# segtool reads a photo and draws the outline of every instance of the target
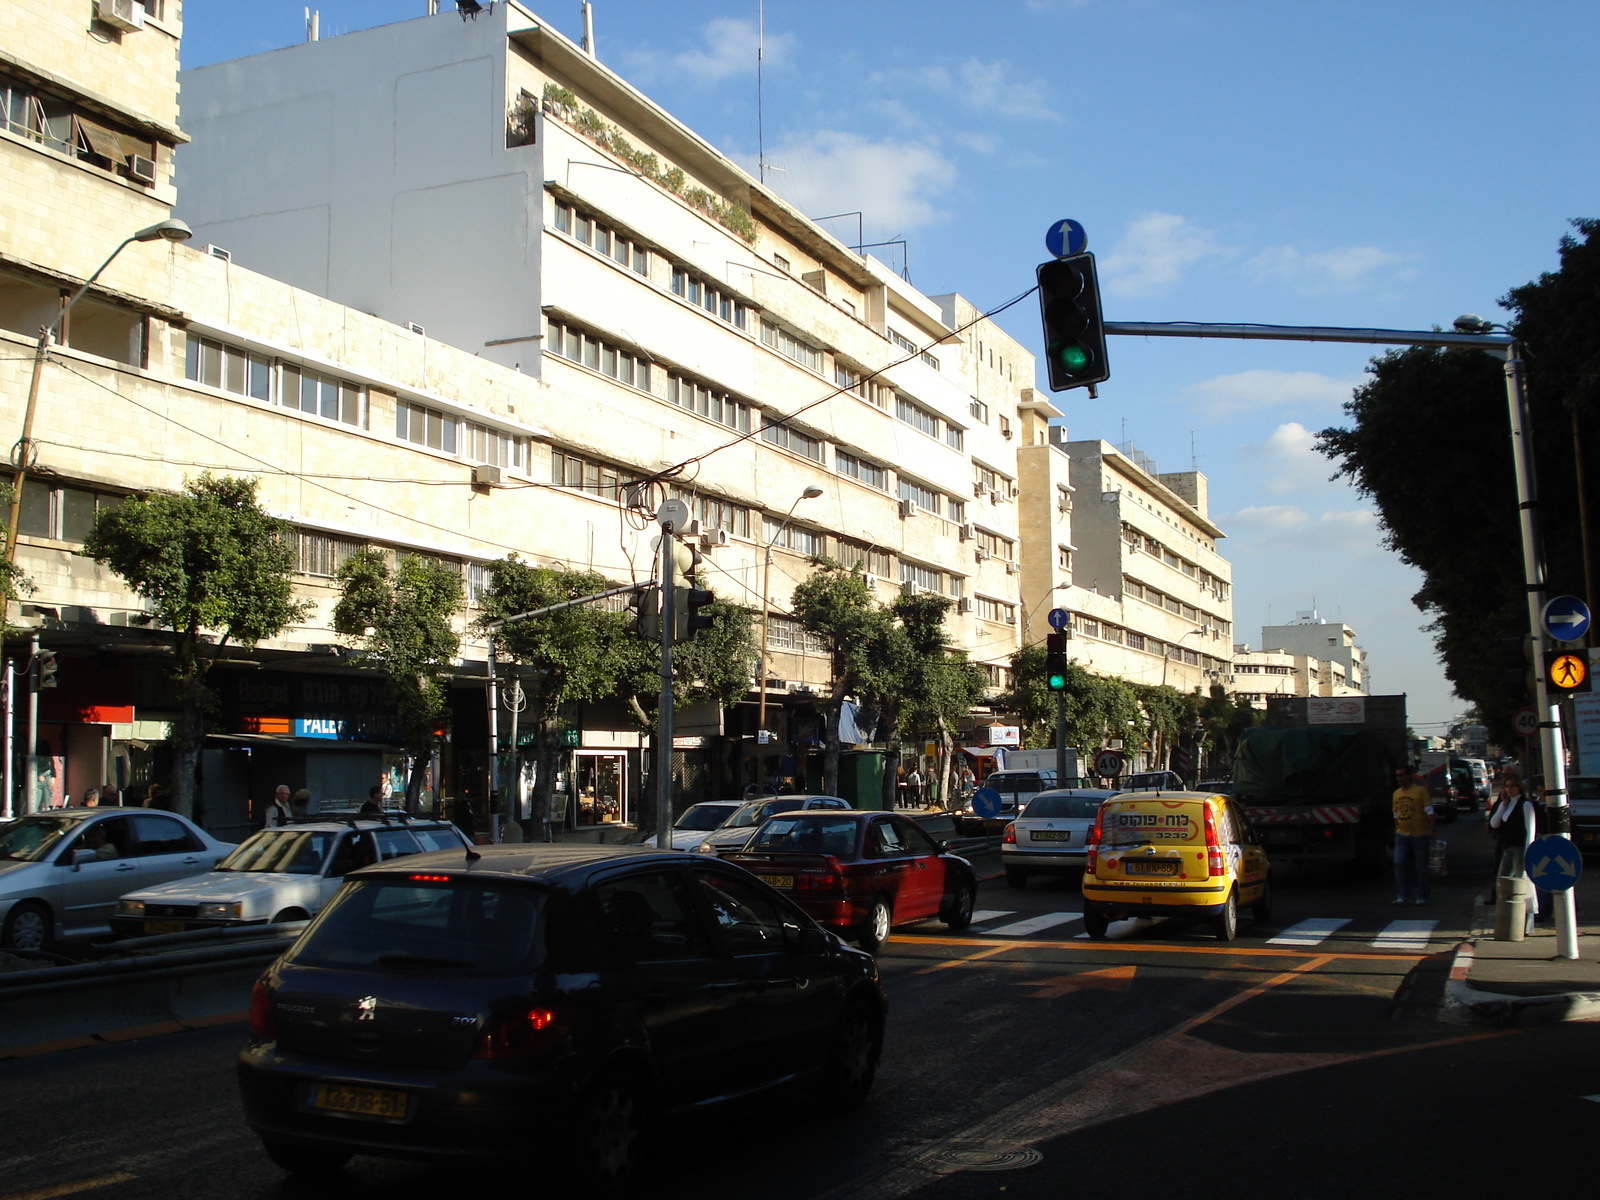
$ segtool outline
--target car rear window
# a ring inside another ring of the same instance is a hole
[[[462,838],[451,828],[439,827],[435,828],[413,828],[409,830],[420,844],[424,852],[442,850],[461,850],[463,846]]]
[[[1155,800],[1138,803],[1109,803],[1101,821],[1102,845],[1106,847],[1195,842],[1204,838],[1204,828],[1200,804],[1176,805]]]
[[[344,888],[292,952],[291,959],[296,965],[368,972],[411,971],[457,975],[503,976],[535,970],[542,957],[542,917],[545,895],[534,889],[408,879],[354,880]]]
[[[983,785],[1002,792],[1036,792],[1042,790],[1043,786],[1040,776],[1034,773],[1016,774],[999,773],[991,776]]]
[[[286,829],[260,831],[242,844],[217,865],[216,870],[247,872],[277,872],[314,875],[320,871],[335,835],[331,832]]]
[[[851,819],[784,817],[770,818],[756,833],[745,849],[749,850],[828,854],[848,857],[854,853],[858,823]]]
[[[1031,818],[1092,818],[1098,814],[1101,798],[1046,794],[1037,797],[1027,804],[1022,815]]]
[[[674,827],[681,830],[692,831],[709,831],[719,828],[733,810],[728,805],[711,804],[700,804],[692,807],[679,818]]]

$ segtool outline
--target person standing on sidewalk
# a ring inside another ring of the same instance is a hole
[[[1500,850],[1498,875],[1524,876],[1526,847],[1544,832],[1545,804],[1534,802],[1516,778],[1508,778],[1490,816],[1488,824]],[[1550,911],[1549,894],[1541,889],[1534,889],[1528,915],[1530,924],[1543,912]]]
[[[1434,827],[1433,811],[1427,786],[1406,766],[1396,771],[1396,788],[1392,796],[1391,804],[1395,827],[1394,844],[1394,869],[1397,893],[1394,905],[1428,904],[1430,886],[1429,863]]]

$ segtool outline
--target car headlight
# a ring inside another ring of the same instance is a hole
[[[198,917],[202,919],[222,919],[239,918],[242,914],[243,902],[209,902],[198,905]]]
[[[117,906],[117,915],[122,916],[138,917],[145,915],[145,902],[140,900],[120,899]]]
[[[703,840],[697,848],[697,852],[702,853],[715,853],[715,849],[709,840]]]

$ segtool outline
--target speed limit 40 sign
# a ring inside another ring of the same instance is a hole
[[[1095,755],[1094,763],[1096,774],[1102,777],[1118,777],[1122,772],[1124,760],[1122,755],[1114,750],[1103,750]]]
[[[1512,718],[1512,722],[1515,733],[1525,738],[1534,737],[1538,731],[1538,718],[1534,709],[1530,707],[1524,707],[1516,712]]]

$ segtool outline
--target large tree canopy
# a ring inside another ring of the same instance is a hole
[[[1345,407],[1352,424],[1321,431],[1317,447],[1377,506],[1387,545],[1424,575],[1414,601],[1428,617],[1445,670],[1457,693],[1479,706],[1495,739],[1510,744],[1509,716],[1528,699],[1520,685],[1506,683],[1496,649],[1499,640],[1528,632],[1504,374],[1500,360],[1476,350],[1413,348],[1383,354],[1369,365],[1370,379]],[[1577,221],[1579,236],[1562,239],[1560,269],[1512,291],[1502,303],[1513,315],[1510,328],[1522,343],[1550,593],[1585,593],[1578,509],[1579,434],[1586,493],[1592,513],[1599,470],[1594,423],[1600,384],[1600,222]]]

